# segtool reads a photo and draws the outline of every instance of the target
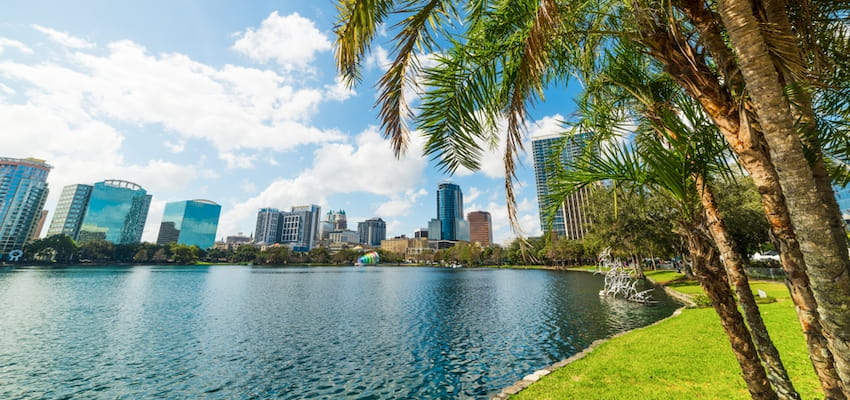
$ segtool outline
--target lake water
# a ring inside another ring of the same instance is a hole
[[[242,266],[182,267],[131,267],[39,268],[0,268],[0,399],[40,398],[167,399],[415,399],[486,398],[529,373],[576,353],[598,339],[670,316],[676,305],[659,290],[654,291],[661,304],[650,307],[597,297],[603,279],[588,273],[538,270],[483,269],[308,267],[263,268]]]

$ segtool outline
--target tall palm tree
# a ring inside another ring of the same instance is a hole
[[[379,25],[397,19],[395,62],[379,84],[381,91],[379,102],[384,128],[398,152],[403,151],[409,134],[405,121],[411,117],[429,140],[425,150],[450,172],[460,166],[475,169],[482,150],[499,138],[494,123],[504,116],[508,123],[505,153],[505,188],[510,220],[517,226],[513,186],[515,161],[521,145],[528,105],[542,99],[543,88],[577,74],[581,76],[593,75],[601,50],[621,42],[634,42],[659,62],[677,84],[702,106],[758,187],[774,234],[778,239],[792,294],[807,337],[818,338],[822,327],[826,344],[809,340],[810,353],[828,398],[846,398],[850,393],[850,268],[837,209],[831,194],[818,141],[805,138],[823,134],[810,123],[789,124],[789,115],[805,123],[818,108],[811,102],[829,85],[840,87],[837,93],[847,93],[847,67],[847,29],[842,28],[850,7],[847,1],[719,0],[658,0],[557,2],[553,0],[524,0],[459,2],[441,1],[341,0],[337,53],[341,73],[352,83]],[[420,50],[436,52],[437,67],[424,70],[426,90],[417,114],[411,114],[402,96],[419,66],[415,53]],[[788,87],[798,87],[802,96],[783,97]],[[837,379],[832,378],[830,353],[835,360]],[[835,117],[847,120],[846,109]]]
[[[599,151],[586,153],[580,160],[565,166],[555,182],[549,183],[554,189],[554,196],[564,196],[592,183],[606,181],[616,182],[622,187],[640,187],[655,191],[666,198],[677,211],[678,227],[675,231],[687,241],[694,273],[713,305],[718,315],[743,372],[745,381],[753,398],[778,398],[772,386],[782,388],[783,398],[798,398],[779,360],[763,356],[767,347],[772,347],[771,339],[757,336],[757,346],[753,342],[753,336],[747,328],[744,317],[738,310],[733,292],[726,280],[727,272],[721,267],[720,256],[713,241],[705,211],[696,192],[700,190],[694,177],[707,164],[694,159],[692,151],[705,149],[692,143],[687,146],[668,146],[650,137],[632,146],[616,143],[609,143]],[[747,316],[746,320],[753,329],[765,329],[761,319],[751,319],[753,303],[744,307]],[[779,362],[780,377],[772,376],[777,372],[771,362]],[[763,360],[773,369],[769,375],[759,360]],[[746,289],[752,301],[752,293],[747,285]]]

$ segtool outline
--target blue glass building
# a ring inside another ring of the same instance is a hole
[[[31,158],[22,159],[10,158],[0,158],[0,260],[5,260],[5,255],[16,250],[21,250],[28,239],[32,236],[42,212],[48,193],[46,179],[51,167],[42,160]]]
[[[174,242],[191,246],[194,245],[206,250],[214,245],[221,210],[221,206],[209,200],[196,199],[187,201],[171,202],[166,204],[156,244],[162,245]]]
[[[447,181],[443,181],[438,185],[437,196],[437,219],[439,222],[439,240],[469,240],[469,224],[464,220],[463,207],[463,196],[460,186]],[[432,236],[431,231],[437,226],[429,224],[429,237]],[[436,232],[432,237],[437,237]]]
[[[107,180],[94,184],[85,213],[78,237],[78,242],[102,239],[117,244],[140,243],[150,204],[151,198],[143,188],[134,183],[121,180]]]

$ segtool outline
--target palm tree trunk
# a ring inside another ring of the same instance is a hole
[[[834,359],[837,373],[846,389],[850,380],[850,269],[846,241],[834,198],[825,200],[823,184],[824,174],[816,160],[814,171],[804,156],[802,144],[796,129],[792,111],[784,94],[780,76],[769,52],[750,1],[735,1],[725,0],[719,2],[719,11],[727,30],[733,48],[738,56],[741,71],[760,122],[783,188],[791,218],[807,267],[824,332]]]
[[[757,126],[750,123],[758,117],[746,118],[752,111],[737,108],[728,88],[743,88],[743,83],[735,57],[727,46],[719,18],[702,0],[692,1],[688,0],[675,3],[689,16],[700,33],[703,44],[716,61],[726,84],[725,89],[716,80],[712,81],[694,76],[678,78],[694,98],[698,100],[720,129],[741,164],[749,173],[758,189],[776,247],[780,250],[781,263],[786,273],[786,282],[807,342],[810,358],[827,399],[843,400],[850,397],[847,387],[840,379],[834,365],[833,356],[823,332],[819,314],[801,250],[792,226],[790,216],[776,170],[770,159],[763,136]],[[784,10],[778,13],[773,0],[765,0],[768,18],[774,26],[785,25],[781,20]],[[657,52],[657,58],[664,59],[667,52]],[[674,61],[674,57],[665,57],[668,64]],[[829,201],[833,201],[830,187]],[[679,66],[678,71],[688,71]],[[702,84],[689,84],[689,81]]]
[[[750,329],[759,354],[767,369],[767,375],[780,399],[788,399],[799,400],[800,396],[794,388],[782,361],[779,353],[769,335],[743,269],[743,259],[728,231],[718,208],[712,189],[705,182],[703,176],[696,175],[696,185],[701,201],[706,213],[708,228],[720,253],[720,258],[724,265],[729,279],[734,287]]]
[[[760,361],[751,337],[743,318],[738,309],[731,290],[728,284],[724,279],[724,273],[717,265],[717,254],[710,239],[703,229],[696,224],[683,230],[687,240],[692,262],[693,271],[720,318],[721,324],[726,333],[742,371],[744,380],[751,396],[755,400],[779,399],[777,394],[771,386],[764,368]]]

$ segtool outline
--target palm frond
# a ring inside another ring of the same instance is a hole
[[[351,88],[360,78],[360,65],[364,56],[370,49],[372,41],[378,29],[393,8],[395,2],[391,0],[340,0],[337,5],[338,18],[335,30],[337,38],[335,44],[335,55],[338,71],[346,84]]]
[[[393,39],[396,43],[394,51],[396,56],[389,68],[379,80],[378,85],[379,96],[376,103],[379,107],[379,116],[385,137],[390,139],[392,148],[397,158],[407,150],[410,134],[406,121],[412,118],[413,114],[404,95],[407,88],[417,88],[416,78],[420,70],[420,65],[416,52],[425,53],[432,51],[434,43],[431,30],[441,26],[446,23],[453,9],[449,1],[443,0],[430,0],[417,9],[404,11],[411,14],[395,26],[399,31]]]

